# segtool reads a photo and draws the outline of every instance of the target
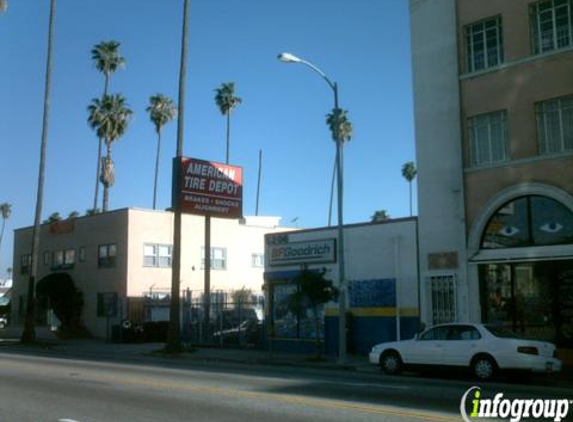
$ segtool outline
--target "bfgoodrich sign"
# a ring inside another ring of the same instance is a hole
[[[293,242],[274,245],[269,245],[269,266],[291,265],[321,263],[332,263],[336,261],[336,246],[335,239],[326,239],[322,240],[297,242]]]

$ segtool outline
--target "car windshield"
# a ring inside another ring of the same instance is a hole
[[[523,337],[512,331],[501,326],[489,325],[484,325],[484,326],[490,333],[496,337],[501,338],[507,338],[522,339]]]

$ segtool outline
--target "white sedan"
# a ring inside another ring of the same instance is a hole
[[[482,380],[491,379],[498,370],[512,369],[539,372],[560,372],[562,365],[561,361],[555,357],[555,346],[547,342],[528,340],[521,338],[512,332],[500,327],[490,325],[463,323],[440,324],[428,329],[413,339],[396,342],[381,343],[373,347],[369,355],[370,363],[380,365],[386,374],[399,374],[405,366],[413,367],[422,365],[427,366],[452,366],[469,368],[476,377]]]

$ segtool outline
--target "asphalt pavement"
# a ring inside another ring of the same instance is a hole
[[[460,401],[465,392],[477,384],[465,374],[450,371],[426,375],[410,374],[394,377],[384,375],[377,366],[370,365],[365,356],[350,356],[345,365],[340,365],[331,357],[318,362],[304,355],[244,349],[196,348],[192,351],[175,356],[162,354],[163,343],[129,344],[116,344],[92,339],[59,341],[49,332],[38,330],[39,342],[32,346],[20,345],[15,334],[5,330],[0,335],[0,422],[33,421],[84,422],[123,421],[234,421],[243,419],[251,421],[397,421],[460,421]],[[508,397],[519,398],[573,399],[573,381],[562,373],[561,377],[508,377],[481,386],[484,395],[502,392]]]

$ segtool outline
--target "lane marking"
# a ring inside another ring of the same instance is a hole
[[[57,421],[62,422],[79,422],[81,421],[77,421],[72,419],[60,419]]]

